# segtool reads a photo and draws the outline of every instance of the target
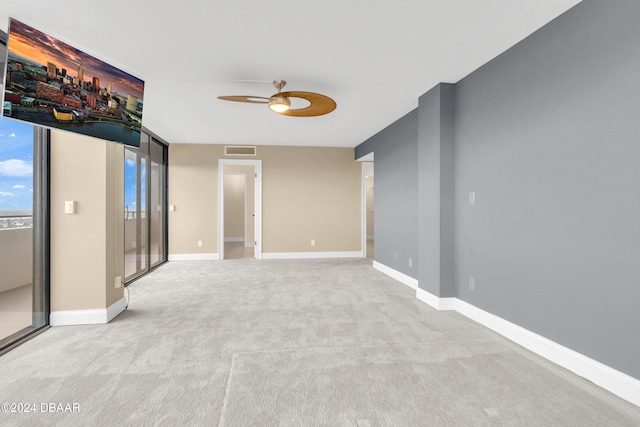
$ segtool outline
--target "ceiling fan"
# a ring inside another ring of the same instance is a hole
[[[286,85],[286,81],[282,80],[277,80],[272,82],[278,92],[269,98],[257,96],[218,96],[220,100],[250,103],[267,104],[270,110],[278,114],[299,117],[308,117],[324,115],[331,112],[336,108],[336,104],[334,100],[324,95],[312,92],[300,91],[292,91],[282,92],[282,88]],[[303,108],[292,109],[290,98],[301,98],[306,100],[311,104]]]

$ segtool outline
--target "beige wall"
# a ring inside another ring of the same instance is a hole
[[[169,213],[168,237],[169,241],[169,254],[217,253],[217,223],[218,219],[217,206],[218,159],[223,153],[223,147],[210,145],[172,144],[169,147],[168,196],[168,205],[175,205],[175,211]],[[197,246],[200,239],[203,243],[202,247]]]
[[[353,160],[353,149],[346,148],[258,146],[256,159],[262,159],[263,222],[262,252],[326,252],[361,251],[361,164]],[[218,160],[224,158],[224,146],[216,145],[172,144],[169,148],[169,204],[176,205],[176,211],[169,214],[169,254],[217,253],[217,208]],[[197,247],[198,240],[203,240],[203,247]],[[316,246],[311,247],[310,240],[316,240]]]
[[[106,207],[105,216],[105,243],[106,247],[105,270],[106,308],[124,297],[124,287],[116,288],[115,283],[116,276],[124,277],[124,262],[123,258],[124,246],[124,146],[111,142],[104,142],[106,154],[106,168],[107,176],[105,200]]]
[[[123,297],[123,288],[115,289],[115,276],[124,274],[122,264],[124,223],[123,214],[124,187],[123,180],[123,147],[114,143],[65,132],[52,131],[51,136],[51,312],[57,311],[107,308]],[[64,201],[77,201],[77,214],[64,214]]]

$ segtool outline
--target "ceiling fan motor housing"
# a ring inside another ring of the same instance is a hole
[[[279,93],[274,95],[269,98],[269,108],[276,113],[280,113],[285,111],[290,108],[290,99],[287,97]]]

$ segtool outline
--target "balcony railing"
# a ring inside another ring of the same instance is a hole
[[[137,211],[133,210],[129,210],[125,209],[124,215],[125,221],[134,220],[138,218]],[[142,219],[146,218],[146,211],[141,211],[140,214],[140,218]]]
[[[0,292],[14,289],[33,282],[33,228],[27,225],[27,221],[31,221],[32,217],[10,217],[6,215],[0,219]]]
[[[33,215],[0,215],[0,230],[6,229],[27,228],[33,228]],[[125,221],[133,220],[137,219],[138,216],[136,211],[131,211],[125,210],[124,215]],[[141,219],[146,219],[146,210],[139,213]]]
[[[0,215],[0,230],[7,229],[29,228],[33,227],[33,215]]]

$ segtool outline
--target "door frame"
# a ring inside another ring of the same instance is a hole
[[[367,201],[367,167],[374,167],[374,162],[362,161],[362,227],[362,258],[367,258],[367,245],[368,241],[367,237],[367,208],[368,210]]]
[[[236,159],[219,159],[218,164],[218,256],[220,260],[224,260],[224,169],[225,165],[230,165],[253,166],[255,183],[254,190],[254,208],[255,212],[254,223],[254,256],[257,260],[262,259],[262,160]]]

